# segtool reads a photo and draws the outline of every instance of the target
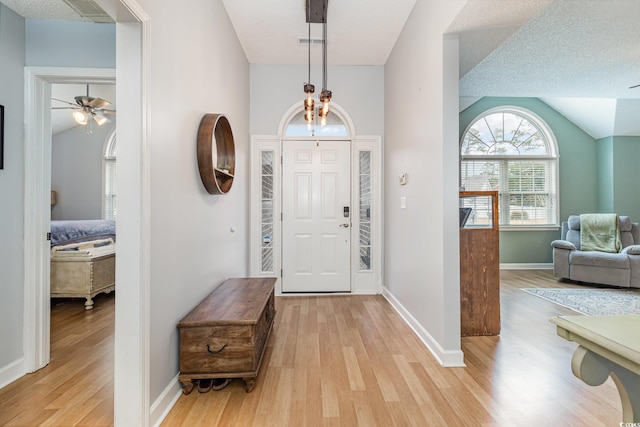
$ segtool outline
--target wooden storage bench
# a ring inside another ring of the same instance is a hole
[[[275,315],[274,294],[275,278],[233,278],[227,280],[219,286],[178,323],[180,346],[179,350],[180,366],[179,378],[184,394],[189,394],[194,386],[194,380],[221,378],[240,378],[244,380],[246,392],[251,392],[255,386],[255,382],[271,331]]]

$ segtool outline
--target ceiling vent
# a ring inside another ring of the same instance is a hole
[[[92,0],[63,0],[69,6],[77,13],[82,17],[87,18],[96,23],[114,23],[114,20],[97,4]]]
[[[316,38],[300,37],[300,35],[297,39],[298,43],[298,45],[302,46],[306,46],[310,44],[312,45],[310,46],[322,46],[323,42],[323,38]]]

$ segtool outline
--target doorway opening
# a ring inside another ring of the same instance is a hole
[[[304,121],[298,104],[293,105],[282,117],[277,136],[251,136],[251,204],[250,271],[253,276],[278,277],[276,292],[280,295],[338,292],[357,294],[376,294],[381,292],[382,264],[382,193],[381,189],[382,167],[381,136],[357,135],[350,117],[339,105],[332,103],[331,119],[325,128],[309,128]]]
[[[148,425],[151,418],[159,419],[160,414],[150,414],[149,391],[149,291],[150,287],[149,260],[150,234],[148,230],[150,206],[149,200],[148,133],[146,106],[148,95],[146,72],[149,68],[149,17],[134,0],[105,0],[100,4],[116,21],[116,57],[118,80],[117,95],[120,102],[118,128],[118,151],[122,160],[117,162],[118,179],[129,183],[118,193],[118,205],[127,214],[118,216],[118,225],[122,238],[118,238],[116,281],[119,285],[116,307],[114,379],[115,425]],[[51,146],[47,137],[50,127],[50,111],[47,102],[51,95],[50,83],[76,82],[77,74],[87,70],[38,67],[25,67],[25,163],[26,168],[25,187],[24,247],[25,253],[24,281],[25,297],[23,337],[24,347],[23,372],[32,372],[46,365],[49,360],[49,289],[45,289],[45,277],[49,276],[49,248],[45,237],[48,231],[49,218],[42,213],[49,208],[50,194],[46,188],[50,187],[50,165],[44,160],[51,157]],[[96,69],[94,74],[82,80],[97,83],[105,79],[111,81],[117,76],[114,70]]]
[[[25,153],[28,163],[25,169],[29,171],[25,181],[25,194],[31,195],[25,199],[25,348],[24,366],[26,372],[33,372],[49,363],[50,333],[50,246],[45,237],[50,230],[50,209],[52,142],[51,125],[51,85],[56,84],[115,84],[115,69],[85,69],[26,67],[26,89],[29,102],[26,122],[31,124],[27,133]]]

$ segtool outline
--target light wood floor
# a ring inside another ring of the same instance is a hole
[[[53,426],[57,427],[80,426],[113,426],[113,396],[114,308],[115,297],[113,293],[97,295],[93,310],[84,310],[84,299],[53,299],[51,310],[51,362],[45,368],[23,377],[0,390],[0,426]]]
[[[461,340],[467,368],[442,368],[381,296],[341,296],[277,298],[275,324],[255,390],[247,395],[240,380],[233,380],[225,390],[199,394],[196,389],[189,396],[181,396],[162,426],[202,425],[211,426],[539,426],[617,426],[621,419],[621,404],[612,380],[599,387],[587,386],[571,374],[570,361],[575,345],[557,337],[550,317],[574,312],[521,291],[521,287],[575,287],[555,281],[549,271],[502,271],[501,276],[502,331],[498,337],[468,337]],[[23,378],[0,391],[0,425],[70,425],[99,426],[112,424],[112,365],[108,360],[112,352],[112,321],[109,334],[98,331],[90,343],[74,338],[78,332],[61,332],[52,337],[52,349],[61,350],[48,368]],[[77,329],[75,323],[91,324],[83,311],[76,317],[61,312],[66,327]],[[109,354],[102,369],[96,369],[100,352],[97,348]],[[106,305],[98,301],[93,315],[96,319]],[[58,339],[67,344],[54,344]]]

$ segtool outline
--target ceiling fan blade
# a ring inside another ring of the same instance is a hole
[[[99,111],[105,114],[115,115],[116,114],[116,110],[101,109],[97,111]]]
[[[110,105],[110,102],[100,98],[89,98],[88,106],[95,109],[100,109],[109,105]]]
[[[630,86],[629,89],[631,89],[635,88],[640,87],[640,84],[636,84],[638,85]]]
[[[77,107],[77,105],[68,101],[60,99],[55,98],[51,98],[52,100],[60,102],[71,105],[75,107]]]
[[[77,110],[81,108],[77,106],[76,106],[74,107],[53,107],[50,109],[55,110],[66,109]]]

